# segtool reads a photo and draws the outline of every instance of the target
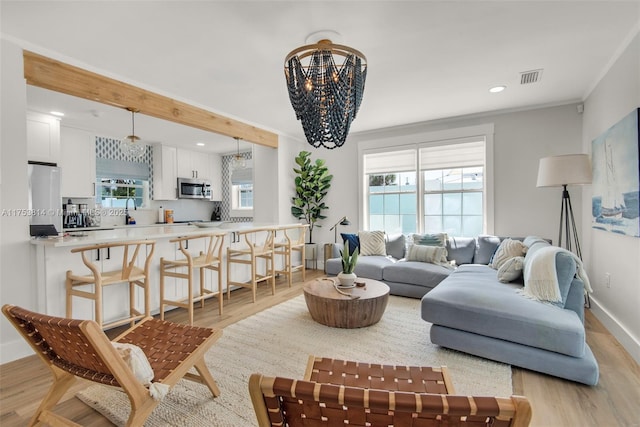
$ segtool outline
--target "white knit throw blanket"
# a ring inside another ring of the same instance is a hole
[[[558,253],[562,252],[572,256],[576,263],[577,268],[576,275],[579,279],[583,281],[585,293],[592,292],[590,283],[582,262],[576,255],[566,249],[554,246],[549,246],[540,249],[534,253],[529,263],[525,263],[524,270],[524,279],[525,285],[521,292],[524,295],[530,298],[543,301],[558,302],[562,301],[557,277],[555,257]]]

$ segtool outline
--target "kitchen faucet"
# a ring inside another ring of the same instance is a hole
[[[137,208],[135,204],[135,200],[132,198],[127,198],[125,202],[125,225],[129,225],[131,220],[131,216],[129,215],[128,206],[128,202],[130,199],[134,202],[133,203],[134,210],[137,210]]]

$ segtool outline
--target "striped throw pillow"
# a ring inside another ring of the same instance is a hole
[[[441,246],[427,245],[414,245],[409,246],[409,252],[407,258],[408,261],[413,261],[436,264],[440,264],[442,262],[443,256],[446,260],[446,248]]]
[[[443,247],[444,251],[439,252],[442,254],[441,258],[438,262],[445,263],[449,262],[447,258],[448,254],[446,247],[448,236],[446,233],[437,233],[433,234],[411,234],[413,244],[415,245],[430,246]]]
[[[446,233],[437,233],[435,234],[412,234],[412,239],[414,244],[418,245],[435,246],[439,246],[446,247],[446,244],[448,237]]]

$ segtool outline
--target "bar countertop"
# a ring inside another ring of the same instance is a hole
[[[283,225],[262,223],[242,222],[235,223],[231,222],[217,223],[200,223],[196,226],[191,224],[167,225],[134,225],[109,229],[93,230],[78,229],[77,231],[68,232],[63,236],[55,236],[44,238],[31,238],[31,244],[58,247],[84,246],[115,241],[140,240],[163,239],[200,234],[208,232],[221,232],[228,233],[236,231],[251,229],[274,228],[291,225],[287,224]]]

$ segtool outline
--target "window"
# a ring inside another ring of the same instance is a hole
[[[244,184],[232,185],[232,209],[241,210],[245,209],[249,210],[253,209],[253,183],[249,184]]]
[[[111,159],[97,158],[96,161],[97,177],[96,190],[96,204],[100,204],[104,207],[131,208],[135,205],[137,207],[147,207],[149,204],[149,166],[145,163]]]
[[[420,144],[415,144],[412,148],[402,147],[390,152],[386,149],[365,151],[363,157],[363,168],[365,175],[365,221],[368,230],[384,230],[387,234],[425,232],[445,232],[452,236],[474,236],[487,232],[487,203],[485,179],[486,157],[486,143],[484,137],[474,137]]]
[[[424,186],[423,198],[424,210],[424,224],[423,231],[428,233],[439,232],[445,232],[453,236],[475,236],[483,233],[483,166],[473,168],[442,169],[423,172]]]
[[[130,179],[100,178],[97,185],[96,195],[97,193],[96,202],[105,207],[115,207],[124,208],[128,206],[130,208],[134,206],[141,207],[146,205],[145,194],[149,192],[144,190],[148,188],[148,181]]]
[[[370,230],[385,230],[388,234],[407,233],[417,232],[417,208],[416,199],[417,195],[416,180],[416,153],[414,149],[391,152],[372,153],[364,156],[367,186],[367,203],[369,210],[367,217]]]
[[[245,168],[230,171],[230,193],[231,203],[230,216],[235,218],[242,217],[253,217],[253,174],[252,161],[247,159]]]
[[[477,141],[436,144],[423,147],[419,149],[421,175],[423,180],[422,191],[423,215],[422,232],[444,232],[453,236],[475,236],[484,233],[484,183],[485,141]]]
[[[392,234],[401,233],[406,234],[415,232],[417,222],[415,172],[395,172],[383,174],[372,174],[368,175],[369,184],[368,188],[369,194],[369,225],[371,230],[385,230]]]

